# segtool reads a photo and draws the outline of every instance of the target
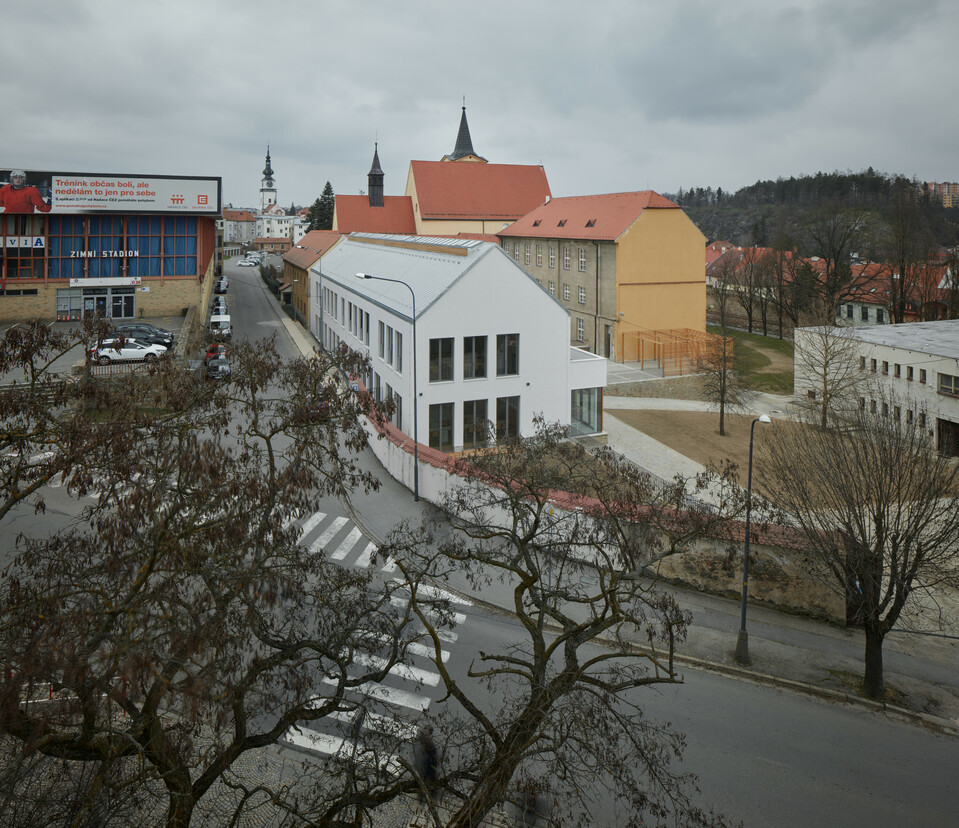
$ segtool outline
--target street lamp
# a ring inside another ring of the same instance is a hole
[[[751,488],[754,427],[757,422],[766,424],[770,423],[770,417],[764,414],[752,421],[750,429],[749,459],[748,464],[746,518],[742,587],[741,610],[741,626],[738,634],[735,655],[736,661],[745,665],[750,663],[748,648],[748,636],[746,628],[746,620],[748,589],[748,573],[750,538]]]
[[[416,360],[416,328],[415,295],[412,287],[406,282],[402,280],[376,276],[358,272],[354,275],[359,279],[376,280],[397,283],[406,287],[410,292],[412,300],[412,362],[413,384],[413,427],[414,449],[414,501],[419,502],[418,479],[418,406]]]

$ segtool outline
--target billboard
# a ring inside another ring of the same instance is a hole
[[[220,215],[221,181],[220,177],[184,177],[114,174],[67,173],[51,171],[29,171],[14,168],[0,170],[0,213],[28,214],[37,213],[150,213],[208,215]]]

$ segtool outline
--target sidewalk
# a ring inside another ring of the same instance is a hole
[[[677,661],[692,668],[712,670],[742,679],[761,682],[846,703],[855,703],[948,732],[959,733],[959,639],[892,631],[883,646],[886,685],[899,695],[895,705],[879,705],[854,694],[862,672],[864,646],[862,633],[751,605],[746,616],[752,665],[744,669],[733,658],[740,621],[740,602],[689,590],[666,587],[692,618],[686,641],[679,644]],[[661,478],[669,479],[677,473],[694,474],[700,467],[696,463],[616,420],[613,409],[658,408],[665,410],[704,410],[705,403],[679,400],[615,397],[606,399],[609,446]],[[382,482],[379,491],[371,494],[355,493],[348,505],[355,522],[373,542],[381,542],[393,527],[405,519],[415,526],[436,508],[425,501],[414,502],[412,493],[388,475],[370,451],[361,460]],[[477,593],[464,576],[452,576],[446,586],[496,610],[508,612],[512,602],[511,588],[495,582]],[[302,353],[310,354],[318,344],[307,331],[287,317],[274,298],[277,314]],[[791,408],[791,398],[763,394],[752,404],[756,414],[782,415]]]

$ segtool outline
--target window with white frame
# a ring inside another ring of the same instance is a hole
[[[526,242],[524,252],[524,262],[526,266],[530,265],[531,259],[531,244]]]
[[[554,247],[550,244],[548,252],[548,264],[549,268],[555,268],[556,264],[556,251]]]
[[[537,243],[536,248],[536,265],[541,267],[543,262],[542,251],[542,245]]]
[[[569,246],[564,246],[563,251],[563,270],[570,270],[571,255],[571,251]]]
[[[580,246],[579,251],[579,272],[586,272],[586,249]]]
[[[584,319],[581,317],[576,317],[576,339],[580,342],[584,341]]]
[[[555,296],[556,292],[556,285],[555,281],[550,280],[548,284],[548,290],[551,295]]]
[[[571,292],[570,285],[566,282],[563,286],[563,298],[566,302],[570,300]]]
[[[586,304],[586,288],[583,286],[579,286],[578,291],[578,300],[580,304]]]

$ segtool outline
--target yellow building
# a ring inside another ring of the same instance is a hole
[[[571,343],[611,358],[631,360],[658,359],[666,373],[673,354],[690,356],[704,340],[706,304],[704,250],[705,238],[679,206],[653,191],[632,192],[551,199],[498,233],[504,250],[571,311]]]

